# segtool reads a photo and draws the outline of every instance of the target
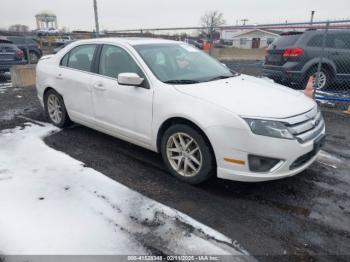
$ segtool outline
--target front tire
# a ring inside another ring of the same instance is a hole
[[[68,126],[72,123],[67,113],[64,103],[63,99],[56,91],[51,89],[45,93],[44,99],[45,111],[51,123],[56,126],[62,128]]]
[[[214,157],[211,148],[203,135],[194,128],[183,124],[175,124],[167,129],[164,133],[161,142],[161,153],[165,164],[172,175],[181,180],[190,184],[198,184],[210,178],[213,174],[215,164]]]

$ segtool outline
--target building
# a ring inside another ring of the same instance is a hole
[[[27,32],[29,31],[29,27],[25,25],[17,24],[10,26],[8,30],[14,32]]]
[[[56,15],[51,12],[47,11],[43,11],[35,16],[36,20],[37,28],[37,30],[43,30],[54,29],[58,29],[57,20],[57,19]]]
[[[256,29],[223,29],[221,32],[221,39],[232,42],[232,46],[235,47],[244,49],[259,48],[265,48],[271,43],[278,37],[279,37],[281,32],[272,30]]]

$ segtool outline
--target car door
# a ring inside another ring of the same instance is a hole
[[[63,96],[66,107],[71,118],[76,121],[89,122],[87,123],[93,122],[94,118],[92,106],[92,87],[91,83],[92,79],[92,65],[97,45],[93,44],[84,44],[74,48],[62,58],[58,72],[56,76],[57,81],[60,87],[59,91]]]
[[[108,131],[113,133],[118,136],[122,136],[128,140],[132,140],[145,145],[149,145],[151,136],[152,109],[153,91],[150,87],[145,75],[136,61],[126,50],[121,47],[114,45],[102,45],[98,62],[98,68],[96,69],[98,74],[94,75],[92,81],[93,89],[92,93],[94,114],[97,125]],[[119,84],[117,78],[120,73],[136,73],[144,79],[142,86],[128,86]]]

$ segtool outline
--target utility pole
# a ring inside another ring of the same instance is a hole
[[[311,12],[310,25],[314,24],[313,23],[315,12],[314,10],[312,11]]]
[[[95,21],[95,25],[96,35],[99,36],[99,28],[98,15],[97,4],[97,0],[93,0],[94,9]]]
[[[245,26],[247,21],[249,21],[249,20],[245,18],[246,19],[241,19],[242,23],[243,21],[243,26]]]

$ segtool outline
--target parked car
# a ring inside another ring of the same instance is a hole
[[[195,40],[191,39],[185,39],[185,40],[184,42],[195,47],[199,49],[202,49],[203,47],[203,45]]]
[[[13,65],[19,65],[26,64],[27,62],[24,58],[24,54],[22,50],[20,49],[5,37],[0,37],[0,74],[5,73],[3,72],[8,72]]]
[[[40,36],[58,35],[59,34],[59,30],[54,28],[46,28],[48,29],[43,29],[37,30],[37,35]]]
[[[37,68],[37,90],[39,99],[52,123],[59,127],[66,127],[73,121],[162,154],[166,166],[171,174],[182,180],[193,184],[202,182],[215,174],[221,178],[233,180],[254,182],[277,179],[294,175],[301,172],[314,162],[324,141],[325,123],[316,103],[302,93],[274,83],[268,80],[234,73],[215,59],[198,49],[184,43],[154,39],[135,39],[103,38],[77,41],[68,46],[55,55],[44,56],[39,62]]]
[[[30,63],[35,64],[36,64],[42,55],[42,51],[38,42],[36,42],[33,38],[21,36],[9,36],[6,38],[10,41],[23,51],[25,59],[28,60],[27,56],[27,52],[26,48],[28,48]]]
[[[294,82],[305,86],[309,77],[316,74],[318,64],[322,55],[322,46],[325,30],[313,30],[311,31],[286,33],[275,40],[267,49],[265,61],[263,68],[263,75],[271,78],[278,82],[283,83]],[[325,55],[323,59],[319,82],[316,89],[325,89],[330,86],[333,82],[341,80],[350,80],[350,30],[329,30],[328,35],[326,40]]]
[[[61,37],[56,39],[55,42],[56,45],[60,46],[64,45],[69,42],[71,42],[74,40],[70,37],[72,36],[61,36]]]

